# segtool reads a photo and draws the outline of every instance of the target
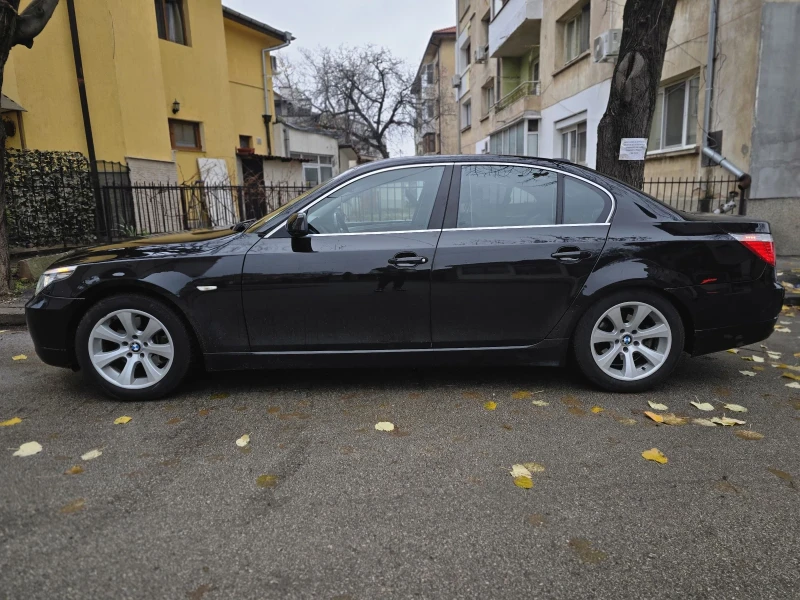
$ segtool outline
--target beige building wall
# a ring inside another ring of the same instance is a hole
[[[415,126],[415,151],[417,155],[434,154],[455,154],[459,152],[458,143],[457,106],[452,85],[452,79],[456,72],[455,59],[455,28],[433,31],[425,51],[415,81],[413,90],[418,104],[417,122]],[[428,69],[432,69],[433,81],[429,84],[427,76]],[[425,142],[433,138],[433,148]],[[432,114],[426,111],[432,110]]]

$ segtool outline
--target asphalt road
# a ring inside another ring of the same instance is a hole
[[[800,390],[787,388],[782,369],[742,360],[743,355],[765,356],[762,347],[682,361],[667,386],[651,394],[617,396],[595,391],[572,371],[557,369],[283,371],[199,376],[166,401],[127,404],[108,400],[73,373],[47,367],[36,358],[26,330],[0,333],[0,421],[21,416],[22,423],[0,428],[0,598],[27,599],[115,598],[175,599],[324,598],[794,598],[800,597]],[[741,404],[749,413],[724,413],[747,421],[746,426],[720,427],[657,425],[642,414],[649,400],[667,404],[671,412],[692,417],[722,416],[722,410],[702,414],[689,401]],[[788,364],[800,364],[800,317],[785,318],[792,333],[775,333],[766,344]],[[516,487],[509,472],[513,463],[539,462],[531,490]],[[12,456],[21,443],[39,441],[44,450],[29,457]],[[640,453],[656,446],[669,458],[666,465],[644,460]],[[746,429],[764,434],[761,440],[743,440],[735,434]],[[396,424],[393,434],[374,430],[380,420]],[[81,454],[100,448],[101,457],[82,461]],[[252,440],[244,449],[234,443],[244,433]],[[123,414],[133,418],[127,424],[113,424]],[[515,400],[518,391],[541,392]],[[64,474],[75,465],[84,469],[81,474]],[[496,411],[485,410],[486,401],[497,402]],[[755,378],[739,374],[757,367]]]

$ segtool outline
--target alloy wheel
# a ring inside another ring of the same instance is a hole
[[[639,380],[650,376],[663,366],[669,355],[672,343],[672,332],[668,322],[661,312],[652,306],[643,302],[626,302],[614,306],[607,310],[594,325],[591,336],[591,354],[597,365],[604,373],[618,380],[629,381]]]
[[[143,311],[129,309],[111,312],[96,323],[89,336],[89,357],[93,366],[102,377],[114,385],[126,389],[141,389],[153,386],[163,379],[172,366],[174,353],[174,343],[168,330],[157,318]]]

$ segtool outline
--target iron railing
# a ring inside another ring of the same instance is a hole
[[[527,81],[522,83],[495,103],[494,110],[498,111],[502,110],[518,100],[526,96],[536,96],[540,95],[541,86],[539,81]]]
[[[712,212],[716,209],[721,209],[726,203],[733,202],[739,207],[741,191],[738,186],[738,180],[730,177],[714,177],[697,179],[676,177],[670,178],[661,178],[646,180],[643,186],[643,191],[674,208],[688,212]],[[736,208],[732,212],[739,212]]]

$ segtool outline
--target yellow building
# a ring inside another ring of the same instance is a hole
[[[274,155],[272,69],[271,52],[292,42],[291,33],[283,32],[222,6],[219,0],[66,0],[60,2],[49,24],[31,48],[15,47],[6,66],[2,102],[3,121],[14,123],[6,131],[16,130],[6,143],[11,147],[60,151],[78,151],[88,157],[127,164],[132,182],[241,181],[247,175],[263,176],[264,157]],[[30,2],[23,0],[21,10]]]

